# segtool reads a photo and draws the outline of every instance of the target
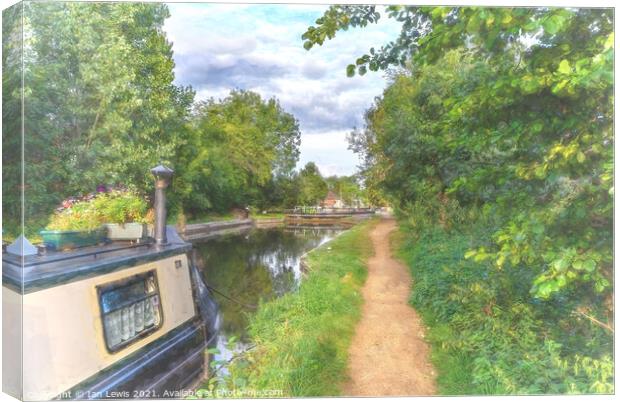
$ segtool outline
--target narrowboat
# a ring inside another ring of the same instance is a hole
[[[203,379],[207,370],[205,349],[217,330],[216,306],[199,271],[192,263],[191,244],[181,239],[172,226],[166,226],[165,189],[170,182],[172,170],[159,166],[152,171],[156,178],[155,201],[156,218],[152,236],[137,242],[114,241],[98,246],[85,247],[69,251],[27,253],[28,242],[17,246],[22,252],[3,251],[3,391],[19,399],[28,400],[77,399],[173,398]]]

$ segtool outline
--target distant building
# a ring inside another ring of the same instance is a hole
[[[332,191],[330,190],[327,195],[325,199],[321,202],[321,206],[325,208],[342,208],[345,206],[343,201]]]

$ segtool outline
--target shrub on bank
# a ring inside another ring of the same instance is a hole
[[[411,268],[414,281],[411,303],[422,315],[429,328],[428,339],[432,346],[432,359],[439,372],[438,383],[441,393],[454,395],[483,394],[613,393],[612,334],[594,323],[566,313],[576,307],[567,295],[560,294],[550,300],[535,299],[530,292],[532,271],[523,266],[500,271],[491,262],[477,261],[464,258],[465,253],[489,237],[490,225],[479,220],[477,224],[458,224],[448,231],[438,225],[434,227],[417,224],[418,231],[414,235],[412,226],[405,223],[397,241],[401,256]]]

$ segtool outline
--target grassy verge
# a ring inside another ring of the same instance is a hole
[[[443,395],[608,393],[613,392],[613,366],[609,336],[602,329],[586,324],[583,334],[576,333],[574,319],[561,315],[561,309],[569,302],[565,299],[542,302],[530,296],[531,272],[524,266],[505,271],[499,270],[491,263],[463,258],[467,250],[479,246],[481,239],[489,238],[487,224],[474,222],[469,225],[461,225],[447,231],[438,226],[417,230],[404,224],[392,240],[398,255],[410,268],[414,281],[410,302],[422,317],[428,329],[427,338],[432,348],[431,358],[438,372],[438,392]]]
[[[251,214],[250,213],[250,218],[254,220],[276,219],[283,219],[285,215],[282,213],[267,213],[265,214],[259,213]]]
[[[472,363],[471,357],[447,346],[449,340],[459,338],[451,326],[441,320],[432,309],[416,305],[414,293],[421,290],[414,285],[410,301],[422,318],[427,328],[426,339],[431,345],[431,361],[438,373],[437,379],[438,395],[465,395],[480,394],[479,390],[472,386]],[[415,283],[417,279],[423,280],[421,270],[416,269],[416,264],[425,262],[420,260],[420,249],[425,248],[429,251],[428,260],[437,270],[441,270],[443,265],[456,263],[460,257],[460,250],[463,244],[453,243],[435,244],[433,248],[422,239],[420,242],[412,242],[410,234],[402,226],[400,230],[392,232],[391,244],[395,255],[409,266]],[[443,293],[448,283],[440,283],[438,280],[437,285],[439,294]],[[433,301],[437,304],[442,302],[438,300]]]
[[[355,227],[319,248],[309,253],[306,260],[310,270],[300,286],[299,291],[261,305],[258,311],[250,320],[249,331],[256,345],[248,357],[245,364],[232,368],[236,378],[244,378],[243,384],[247,389],[264,390],[282,390],[284,396],[332,396],[340,394],[340,384],[345,378],[348,348],[352,337],[355,325],[359,318],[362,299],[359,290],[366,277],[366,260],[373,251],[368,234],[375,221],[369,221]]]
[[[187,224],[204,223],[225,221],[229,221],[239,219],[241,219],[232,214],[225,214],[207,213],[192,217],[185,222]],[[278,219],[284,218],[284,214],[280,213],[269,213],[265,214],[258,213],[254,214],[250,214],[249,218],[255,220]],[[178,216],[172,215],[168,217],[167,224],[176,224],[178,221]]]

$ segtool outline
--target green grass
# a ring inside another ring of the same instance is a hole
[[[212,222],[225,221],[229,221],[237,219],[237,217],[231,214],[206,214],[200,216],[194,217],[188,220],[185,224],[205,223]]]
[[[524,266],[504,272],[497,270],[493,264],[464,258],[465,251],[477,245],[493,230],[484,222],[472,222],[449,231],[436,226],[420,229],[405,225],[391,239],[396,253],[410,268],[414,282],[410,302],[421,316],[428,329],[427,338],[431,346],[431,359],[438,372],[437,382],[439,395],[505,395],[592,393],[613,393],[613,365],[611,347],[607,347],[609,335],[593,326],[582,328],[585,335],[572,332],[576,325],[573,320],[562,316],[555,305],[545,306],[529,294],[530,273]]]
[[[421,315],[426,326],[429,328],[426,334],[426,340],[433,346],[431,349],[431,362],[439,374],[436,380],[437,387],[440,395],[454,395],[477,394],[476,390],[472,388],[472,362],[469,356],[441,347],[445,342],[458,337],[454,332],[450,326],[439,322],[431,314],[427,313]]]
[[[431,346],[431,361],[438,374],[436,381],[439,395],[462,395],[472,391],[471,386],[472,381],[471,374],[471,362],[467,355],[457,354],[443,347],[446,341],[457,337],[450,326],[443,323],[430,311],[418,308],[417,312],[421,317],[427,329],[426,334],[426,340]],[[395,256],[409,266],[415,281],[416,271],[411,267],[415,263],[414,256],[414,250],[411,246],[408,238],[410,234],[402,229],[393,231],[390,239],[391,247]],[[409,303],[413,305],[413,300]]]
[[[260,213],[252,213],[251,215],[250,213],[250,218],[255,220],[272,219],[283,219],[286,215],[282,213],[268,213],[264,214]]]
[[[256,345],[248,357],[249,367],[234,368],[235,374],[245,377],[245,386],[249,389],[266,390],[282,390],[284,396],[340,396],[340,385],[346,376],[348,351],[355,325],[359,319],[362,300],[360,289],[367,275],[366,262],[373,249],[367,234],[375,221],[369,221],[355,227],[310,253],[306,258],[309,270],[298,291],[261,305],[257,313],[250,318],[249,332]]]

